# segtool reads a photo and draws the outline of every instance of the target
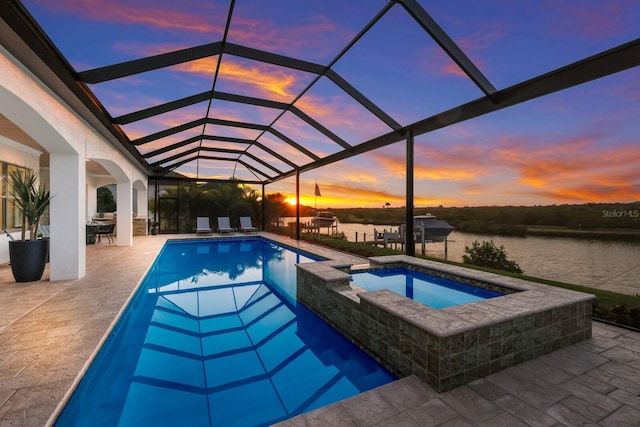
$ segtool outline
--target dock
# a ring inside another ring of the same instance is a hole
[[[374,233],[373,240],[367,240],[367,234],[364,233],[362,243],[366,245],[379,246],[386,248],[388,247],[397,250],[399,246],[401,251],[403,251],[405,242],[404,236],[400,232],[400,228],[398,232],[387,231],[386,229],[380,232],[374,229]],[[414,241],[415,244],[421,244],[421,251],[422,255],[426,255],[426,243],[435,243],[435,241],[423,239],[419,238],[425,234],[418,233],[417,237]],[[448,239],[444,239],[445,247],[445,257],[448,251]],[[355,234],[355,242],[358,243],[358,233]]]

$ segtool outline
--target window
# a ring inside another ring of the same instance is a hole
[[[3,229],[17,228],[22,226],[22,216],[20,211],[16,206],[12,197],[9,191],[9,186],[6,179],[2,179],[0,183],[0,200],[1,204],[0,209],[0,223]],[[2,162],[0,162],[0,172],[2,176],[8,178],[15,171],[27,172],[26,168]]]

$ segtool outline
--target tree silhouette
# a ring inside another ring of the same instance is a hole
[[[97,188],[97,211],[102,213],[103,212],[116,212],[116,202],[111,191],[105,186]]]

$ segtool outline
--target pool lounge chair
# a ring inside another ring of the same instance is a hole
[[[209,217],[197,217],[197,221],[196,234],[212,234],[212,229],[210,228]]]
[[[252,225],[252,222],[251,217],[240,217],[240,225],[239,230],[246,233],[251,232],[258,232],[257,228]]]
[[[229,217],[218,217],[217,222],[218,220],[218,232],[221,233],[233,233],[235,230],[230,226],[230,222]]]

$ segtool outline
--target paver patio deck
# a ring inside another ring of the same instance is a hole
[[[415,377],[408,377],[355,397],[285,421],[280,426],[545,426],[570,425],[640,426],[640,333],[594,322],[593,338],[525,363],[513,367],[441,394],[436,393]],[[87,275],[80,280],[50,282],[46,270],[43,282],[15,283],[8,266],[0,266],[0,426],[48,426],[78,376],[85,368],[113,322],[166,240],[177,236],[136,236],[132,247],[101,244],[87,247]],[[355,263],[362,261],[355,257],[340,255]],[[304,243],[288,240],[289,244],[309,247]],[[325,255],[330,251],[319,248]]]

